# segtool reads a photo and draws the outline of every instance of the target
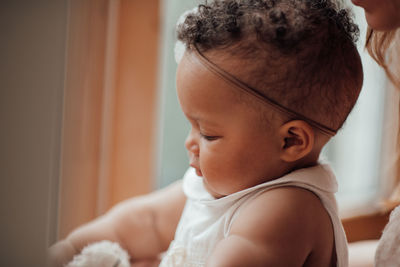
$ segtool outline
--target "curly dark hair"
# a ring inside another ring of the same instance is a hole
[[[232,74],[281,104],[305,116],[335,129],[340,128],[356,102],[361,89],[363,77],[361,61],[355,45],[358,38],[359,30],[352,20],[349,11],[341,8],[331,0],[217,0],[199,5],[197,10],[188,14],[183,22],[177,26],[177,38],[186,45],[189,52],[196,47],[207,56],[208,51],[219,52],[226,57],[240,59],[244,68],[236,69]]]

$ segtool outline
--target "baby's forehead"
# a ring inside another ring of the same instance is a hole
[[[265,115],[265,113],[274,111],[273,109],[258,98],[237,87],[224,77],[204,66],[193,52],[187,52],[183,57],[179,64],[178,70],[177,81],[178,93],[181,94],[180,100],[184,106],[193,101],[197,102],[207,98],[207,105],[216,108],[220,106],[238,109],[241,109],[241,112],[250,113],[256,113]],[[207,56],[227,72],[235,73],[235,77],[248,75],[246,69],[240,65],[240,60],[237,59],[223,53],[207,53]],[[187,98],[183,96],[187,94],[191,96]]]
[[[181,60],[179,69],[182,69],[190,73],[189,78],[193,83],[201,83],[205,86],[211,85],[211,87],[216,87],[225,88],[223,98],[219,99],[222,101],[234,104],[240,103],[253,104],[254,96],[253,97],[238,87],[224,76],[214,70],[207,67],[201,62],[195,52],[187,52]],[[250,69],[247,64],[247,61],[233,56],[225,52],[215,51],[206,52],[206,57],[216,65],[224,72],[232,74],[232,77],[243,80],[243,78],[251,78]],[[214,91],[218,88],[214,88],[215,90],[200,90],[202,94],[217,93]]]

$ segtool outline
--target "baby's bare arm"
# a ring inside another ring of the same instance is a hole
[[[308,191],[292,187],[282,187],[262,194],[243,207],[232,226],[229,236],[219,243],[208,261],[207,267],[264,266],[329,266],[332,260],[333,238],[333,233],[329,217],[316,196]]]
[[[149,259],[154,258],[161,252],[167,249],[168,245],[172,240],[184,206],[186,199],[183,193],[181,182],[177,182],[162,190],[143,196],[137,197],[124,201],[117,205],[104,215],[76,229],[64,240],[58,242],[49,249],[49,262],[51,267],[59,266],[71,260],[74,254],[78,253],[83,247],[90,243],[102,240],[108,240],[117,242],[128,251],[133,260]]]

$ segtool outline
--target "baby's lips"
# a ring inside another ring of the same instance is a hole
[[[193,163],[190,163],[190,166],[195,169],[197,175],[201,177],[202,175],[202,173],[199,167]]]
[[[191,162],[189,165],[191,165],[189,166],[197,170],[198,168],[198,166]]]

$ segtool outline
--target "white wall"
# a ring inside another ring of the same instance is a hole
[[[56,237],[57,182],[59,171],[64,74],[67,14],[67,0],[55,1],[41,1],[2,0],[0,7],[0,232],[0,266],[44,266],[45,249]]]

